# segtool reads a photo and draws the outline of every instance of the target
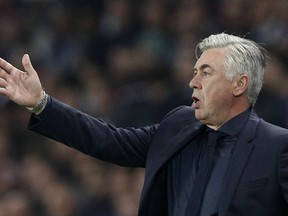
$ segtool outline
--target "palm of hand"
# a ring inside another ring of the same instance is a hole
[[[28,55],[24,55],[22,60],[24,68],[25,68],[25,72],[22,71],[13,66],[9,63],[2,59],[0,59],[0,76],[1,80],[0,85],[0,93],[6,96],[17,104],[29,107],[35,106],[41,97],[43,92],[39,78],[36,72],[33,68]]]

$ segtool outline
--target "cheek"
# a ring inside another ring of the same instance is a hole
[[[206,93],[205,91],[204,94],[204,100],[207,105],[215,106],[216,104],[219,105],[223,104],[224,105],[230,101],[232,96],[231,89],[227,88],[223,88],[219,87],[221,88],[215,88],[207,89]]]

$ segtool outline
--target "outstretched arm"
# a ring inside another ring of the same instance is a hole
[[[35,107],[43,97],[44,93],[37,73],[34,69],[29,58],[28,54],[25,54],[22,59],[22,63],[25,71],[21,71],[0,57],[0,94],[7,96],[11,100],[19,105],[29,107]]]

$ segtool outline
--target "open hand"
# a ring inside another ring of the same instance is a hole
[[[34,107],[43,95],[43,90],[37,73],[34,69],[29,58],[28,54],[25,54],[22,59],[22,63],[25,71],[21,71],[0,57],[0,94],[7,96],[11,100],[20,105],[28,107]]]

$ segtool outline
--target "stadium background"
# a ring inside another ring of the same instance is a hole
[[[262,44],[269,52],[268,64],[264,87],[255,108],[261,117],[277,125],[288,127],[288,73],[286,69],[288,60],[288,0],[178,0],[148,0],[144,1],[130,0],[58,0],[0,0],[0,56],[22,69],[21,58],[24,53],[29,53],[35,68],[38,72],[45,89],[50,95],[94,116],[119,126],[141,126],[156,123],[170,110],[178,105],[191,105],[191,90],[188,86],[195,61],[194,49],[196,44],[205,37],[214,33],[226,32],[252,39]],[[23,108],[15,105],[3,97],[0,97],[0,215],[7,216],[136,216],[143,179],[144,169],[124,168],[99,161],[60,144],[34,134],[26,129],[30,114]]]

